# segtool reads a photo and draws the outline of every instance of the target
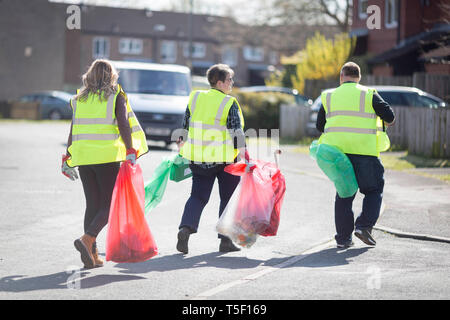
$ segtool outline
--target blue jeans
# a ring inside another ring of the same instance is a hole
[[[214,183],[217,177],[219,188],[220,199],[219,212],[219,217],[221,216],[233,193],[240,181],[240,177],[229,174],[223,170],[226,165],[221,165],[211,169],[206,170],[200,169],[196,170],[195,165],[191,165],[192,173],[193,173],[191,195],[185,206],[181,222],[178,228],[188,227],[192,233],[196,233],[198,228],[199,223],[202,212],[209,200]],[[225,238],[225,237],[219,234],[219,238]]]
[[[356,194],[351,197],[345,198],[340,198],[336,193],[335,204],[335,216],[336,234],[335,238],[338,243],[344,243],[351,240],[354,228],[362,230],[372,228],[378,220],[381,206],[384,186],[384,168],[379,159],[375,156],[371,156],[347,154],[353,166],[360,191],[364,196],[361,214],[357,218],[354,222],[354,214],[352,208],[352,204]]]

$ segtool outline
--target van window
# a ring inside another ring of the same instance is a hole
[[[119,82],[126,93],[142,93],[166,95],[184,96],[188,96],[191,90],[189,75],[185,73],[154,70],[124,69],[119,69]]]

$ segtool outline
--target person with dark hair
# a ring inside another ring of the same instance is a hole
[[[108,60],[96,59],[82,78],[83,86],[71,100],[73,115],[67,145],[66,153],[63,157],[61,169],[63,174],[72,180],[78,179],[78,175],[74,167],[78,168],[86,200],[86,208],[84,218],[84,235],[74,241],[75,248],[79,251],[85,268],[90,268],[103,266],[103,260],[99,258],[96,240],[97,236],[108,222],[111,199],[121,161],[129,160],[134,164],[137,158],[148,152],[148,147],[144,133],[128,102],[126,95],[117,82],[119,76],[113,65]]]
[[[379,152],[389,149],[389,140],[385,131],[385,125],[393,125],[395,118],[393,110],[379,95],[376,90],[360,85],[361,75],[359,66],[353,62],[346,62],[340,71],[340,87],[322,93],[322,106],[319,111],[316,123],[316,128],[323,133],[319,139],[319,143],[329,144],[338,148],[347,155],[353,165],[360,192],[364,195],[362,211],[355,221],[352,209],[352,204],[356,194],[347,198],[340,198],[336,192],[335,203],[335,217],[336,233],[335,238],[338,248],[346,248],[353,245],[352,238],[352,233],[368,245],[377,245],[372,235],[372,229],[378,219],[380,211],[384,186],[384,168],[379,158]]]
[[[191,234],[196,233],[202,212],[209,199],[216,177],[218,181],[220,198],[219,217],[221,216],[229,200],[240,181],[240,177],[232,175],[224,171],[225,165],[238,161],[245,153],[244,118],[237,99],[229,95],[233,87],[233,71],[227,64],[216,64],[209,68],[206,75],[211,87],[208,91],[200,90],[191,92],[183,123],[183,127],[188,134],[177,141],[180,147],[180,155],[191,161],[190,168],[192,172],[192,187],[191,194],[185,205],[178,233],[177,251],[188,254],[188,241]],[[227,236],[219,234],[220,241],[219,252],[240,251]]]

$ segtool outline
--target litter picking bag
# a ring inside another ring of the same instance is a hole
[[[174,181],[178,182],[186,179],[192,176],[192,173],[189,168],[189,160],[183,158],[178,154],[169,157],[165,157],[155,170],[150,180],[145,185],[145,213],[147,214],[160,203],[164,194],[167,184],[169,178]]]
[[[137,164],[133,165],[128,161],[124,161],[121,166],[116,181],[112,196],[108,225],[106,243],[106,260],[120,263],[129,262],[141,262],[149,259],[158,253],[157,247],[144,215],[144,185],[141,167]]]
[[[267,236],[276,236],[280,221],[281,206],[283,201],[286,188],[285,178],[279,169],[277,165],[271,162],[267,162],[260,160],[252,160],[250,162],[256,165],[252,170],[253,173],[260,171],[262,171],[264,175],[269,176],[271,180],[272,190],[274,198],[274,205],[270,217],[270,224],[265,229],[260,231],[258,235]],[[235,163],[227,166],[224,170],[231,174],[240,176],[244,175],[246,166],[245,163]]]
[[[358,185],[352,163],[346,155],[336,147],[326,144],[319,144],[317,140],[314,140],[310,146],[310,156],[315,159],[319,167],[334,184],[339,197],[344,198],[353,196],[358,191]]]
[[[180,155],[176,156],[178,157],[175,157],[172,165],[170,171],[170,180],[177,182],[182,181],[188,178],[192,177],[192,172],[190,168],[189,167],[190,162],[189,160],[184,158]]]
[[[273,163],[257,160],[249,160],[254,166],[246,173],[246,163],[241,163],[231,164],[225,167],[225,171],[231,174],[241,176],[241,180],[238,186],[234,192],[217,225],[216,228],[219,233],[227,236],[240,246],[249,248],[255,243],[258,235],[269,236],[276,235],[280,220],[280,214],[281,206],[285,191],[285,183],[284,178],[277,166]]]

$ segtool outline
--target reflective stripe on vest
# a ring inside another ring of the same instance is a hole
[[[106,100],[101,101],[97,95],[90,93],[86,101],[79,101],[72,99],[71,104],[73,109],[72,144],[68,150],[71,155],[67,162],[69,166],[74,166],[96,164],[124,161],[126,157],[126,146],[121,138],[115,115],[115,105],[118,94],[123,93],[126,100],[127,118],[131,131],[131,137],[132,147],[138,151],[138,157],[148,152],[148,148],[145,135],[125,95],[118,85],[118,90]]]
[[[185,143],[179,153],[184,157],[192,161],[205,162],[216,162],[220,163],[227,162],[232,162],[239,152],[238,150],[234,149],[234,143],[230,133],[226,125],[226,120],[228,116],[228,112],[234,98],[231,96],[226,95],[215,89],[211,89],[208,91],[197,91],[192,93],[189,105],[191,117],[189,123],[189,132]],[[244,123],[241,109],[238,104],[242,127]],[[209,110],[208,104],[212,105]],[[197,104],[201,102],[201,107]],[[212,109],[212,112],[207,111]]]
[[[114,108],[116,94],[108,96],[107,105],[106,118],[75,118],[76,113],[77,99],[72,100],[73,114],[73,125],[117,125],[117,119],[113,117],[114,113]],[[119,135],[113,134],[76,134],[72,136],[72,141],[89,140],[113,140],[118,139]],[[131,133],[137,132],[142,129],[139,124],[131,127]],[[127,113],[128,121],[132,118],[136,118],[133,110]]]
[[[379,151],[385,151],[389,144],[389,140],[382,126],[381,120],[375,113],[371,104],[371,98],[373,95],[373,90],[355,83],[345,83],[340,87],[332,91],[322,95],[322,100],[326,114],[327,121],[324,130],[324,134],[320,137],[319,142],[332,145],[338,147],[345,153],[379,156]]]

